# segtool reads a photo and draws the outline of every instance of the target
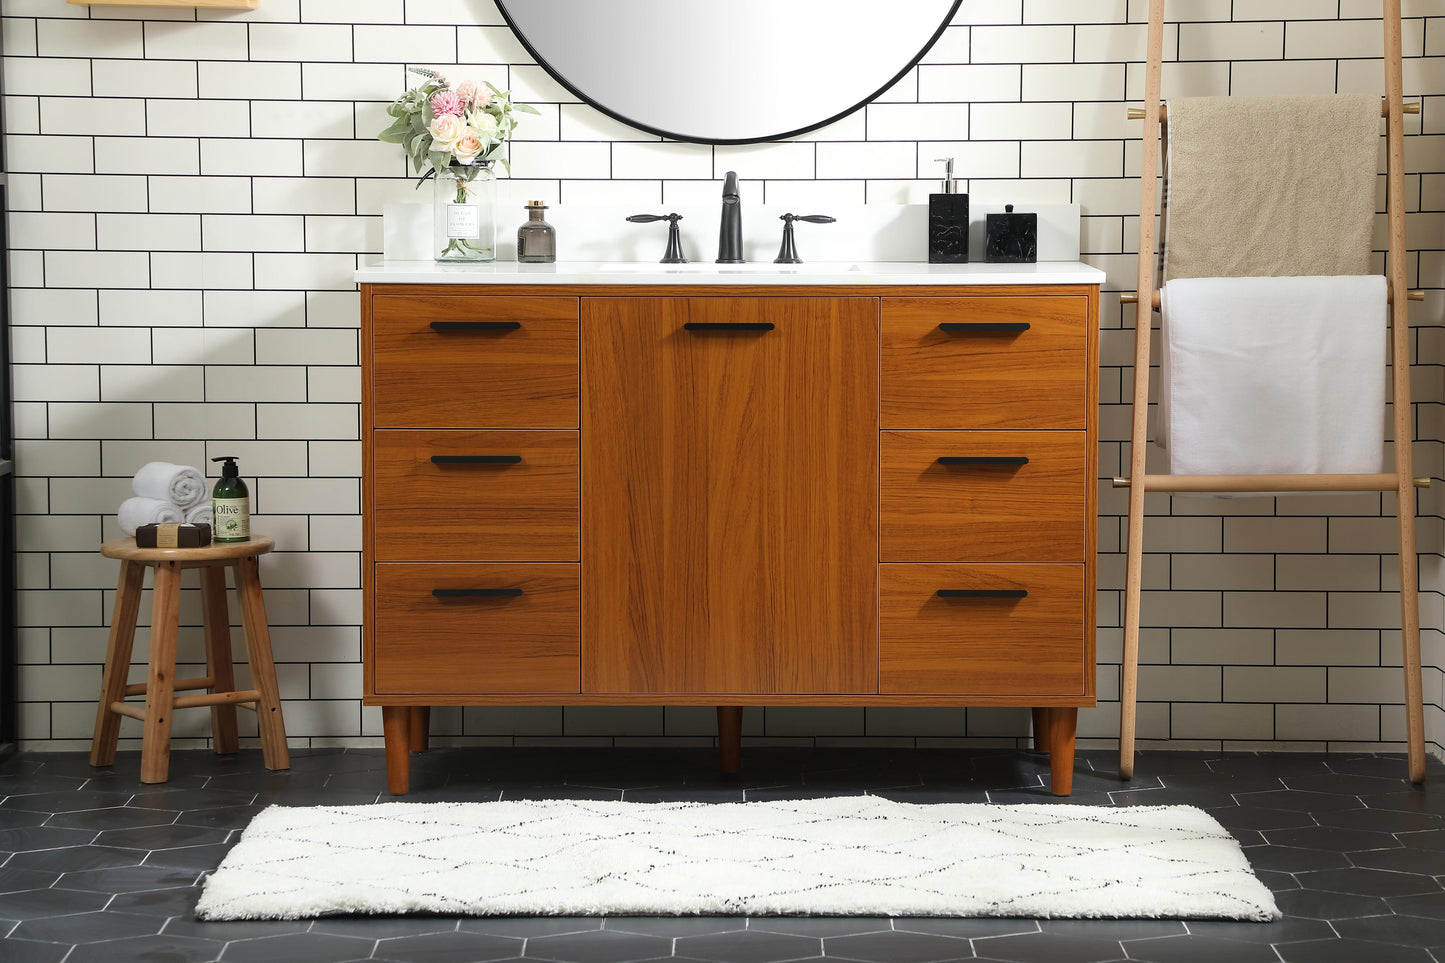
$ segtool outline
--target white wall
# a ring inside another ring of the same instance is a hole
[[[952,153],[975,201],[1082,204],[1086,259],[1110,272],[1103,306],[1101,476],[1118,474],[1126,445],[1132,344],[1116,295],[1133,287],[1140,124],[1125,120],[1125,103],[1142,97],[1143,1],[969,0],[933,52],[878,102],[795,142],[727,148],[658,142],[577,103],[527,59],[488,0],[265,0],[250,14],[72,6],[56,0],[3,0],[12,229],[20,518],[22,736],[28,746],[81,747],[89,738],[116,567],[96,554],[135,467],[151,458],[196,464],[215,454],[237,454],[255,493],[256,525],[286,549],[264,563],[289,734],[299,743],[352,742],[378,734],[377,712],[361,708],[357,297],[350,272],[380,251],[382,203],[416,198],[399,148],[374,141],[386,102],[409,83],[401,60],[508,86],[543,115],[526,119],[510,152],[516,180],[502,185],[503,224],[523,220],[522,201],[656,205],[716,201],[720,172],[738,169],[748,201],[805,206],[923,200],[939,171],[932,158]],[[1152,499],[1139,735],[1194,746],[1396,746],[1403,733],[1391,498],[1367,496],[1238,500]],[[1379,4],[1362,0],[1170,0],[1165,95],[1383,91]],[[1415,370],[1420,469],[1440,476],[1445,345],[1437,325],[1445,298],[1445,0],[1406,1],[1406,93],[1426,99],[1407,141],[1411,281],[1432,291],[1413,311],[1420,360]],[[442,711],[440,730],[490,740],[640,740],[710,736],[710,709],[535,709]],[[750,710],[748,731],[778,738],[1013,739],[1027,729],[1020,710]],[[1083,713],[1083,735],[1104,739],[1116,733],[1123,495],[1102,484],[1100,502],[1100,708]],[[1440,492],[1422,495],[1428,702],[1432,740],[1445,744]],[[198,601],[187,592],[182,655],[201,658]],[[205,713],[179,718],[178,736],[204,737]]]

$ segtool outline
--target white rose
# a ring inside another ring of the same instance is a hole
[[[480,139],[485,141],[494,142],[499,141],[499,130],[497,119],[491,114],[484,111],[474,111],[470,118],[470,124]]]
[[[463,135],[467,129],[460,116],[447,114],[436,116],[428,129],[433,139],[432,150],[447,152],[454,150],[456,143]]]

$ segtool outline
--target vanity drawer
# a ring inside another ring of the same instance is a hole
[[[579,559],[579,433],[574,431],[489,430],[380,430],[373,432],[372,497],[375,558],[381,561],[441,561],[502,560],[575,561]]]
[[[881,435],[881,559],[885,562],[1015,561],[1082,562],[1085,554],[1087,437],[1083,431],[884,431]]]
[[[1086,426],[1088,299],[1084,296],[994,297],[946,298],[882,298],[881,426],[901,429],[1024,428],[1082,429]]]
[[[921,694],[1082,696],[1085,692],[1084,565],[1029,565],[891,564],[881,566],[879,691],[884,694]]]
[[[578,693],[580,688],[580,635],[579,568],[577,564],[376,564],[375,569],[374,687],[377,694]]]
[[[372,298],[374,423],[378,427],[482,428],[577,428],[579,396],[578,347],[578,299],[557,297],[429,296],[376,295]]]

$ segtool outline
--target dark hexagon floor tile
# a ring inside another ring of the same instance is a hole
[[[127,829],[101,832],[96,840],[97,844],[134,849],[153,850],[185,846],[213,844],[225,842],[229,835],[229,830],[176,825]]]
[[[193,871],[143,865],[139,866],[79,871],[66,873],[61,878],[60,885],[72,889],[116,894],[186,886],[194,882],[197,873]]]
[[[861,788],[854,793],[840,790],[830,790],[797,786],[750,789],[745,791],[746,800],[750,802],[777,801],[834,798],[845,796],[856,796],[867,795]]]
[[[717,917],[698,916],[694,917],[608,917],[603,922],[604,930],[643,935],[650,935],[666,937],[677,937],[707,935],[742,931],[748,928],[748,920],[743,917]]]
[[[869,795],[900,803],[929,805],[936,804],[952,804],[985,803],[989,801],[989,792],[982,789],[962,789],[937,786],[923,786],[898,789],[870,790]]]
[[[155,935],[160,931],[163,922],[155,918],[108,911],[103,911],[21,921],[12,934],[15,938],[75,944],[97,942],[135,936]]]
[[[1409,833],[1445,829],[1445,817],[1436,815],[1376,809],[1359,809],[1355,810],[1316,814],[1316,820],[1324,826],[1389,833]]]
[[[460,932],[483,933],[524,938],[591,932],[602,929],[604,920],[594,917],[482,917],[461,919],[457,925]]]
[[[1390,912],[1390,907],[1383,898],[1302,889],[1275,894],[1276,903],[1286,916],[1324,920],[1334,920],[1376,915]]]
[[[182,812],[175,821],[176,825],[225,829],[237,829],[246,827],[255,816],[265,809],[265,805],[243,805]]]
[[[1332,772],[1344,774],[1373,776],[1405,780],[1408,776],[1406,757],[1402,754],[1376,754],[1356,756],[1331,754],[1325,760],[1327,768]]]
[[[139,793],[128,803],[128,807],[176,812],[222,808],[249,804],[255,794],[250,792],[204,788],[196,789],[163,790]]]
[[[1249,943],[1201,936],[1159,938],[1131,941],[1127,948],[1129,958],[1152,963],[1219,963],[1224,960],[1233,963],[1278,963],[1278,959],[1272,946],[1266,943]]]
[[[210,940],[222,943],[306,932],[312,925],[310,920],[252,920],[230,921],[202,921],[188,914],[170,918],[161,931],[162,935]]]
[[[299,933],[295,934],[244,940],[228,944],[219,958],[227,963],[302,963],[340,963],[347,960],[371,957],[375,941],[324,934]]]
[[[504,791],[501,798],[506,801],[558,799],[565,800],[620,801],[624,790],[575,786],[550,787],[518,788]]]
[[[754,917],[747,920],[747,929],[761,932],[822,938],[888,931],[893,928],[888,917]]]
[[[1269,944],[1331,938],[1335,935],[1329,923],[1319,919],[1294,918],[1287,916],[1280,920],[1271,922],[1207,921],[1188,921],[1187,926],[1190,935],[1236,941]]]
[[[71,890],[61,887],[17,892],[0,896],[0,919],[24,920],[100,910],[106,905],[110,897],[106,894]]]
[[[1042,932],[1033,934],[977,939],[973,942],[976,955],[993,959],[1013,961],[1017,963],[1102,963],[1123,958],[1123,951],[1118,941]]]
[[[1359,868],[1347,868],[1296,874],[1301,884],[1307,888],[1358,895],[1367,895],[1387,897],[1432,893],[1439,893],[1442,888],[1430,877],[1411,874]]]
[[[1445,893],[1426,894],[1397,897],[1392,897],[1386,900],[1391,910],[1399,914],[1426,917],[1437,919],[1445,919]]]
[[[462,960],[474,963],[518,958],[522,952],[524,941],[519,939],[459,932],[445,932],[416,936],[408,936],[380,939],[372,957],[379,960],[393,960],[399,963],[451,963]]]
[[[1345,939],[1280,944],[1276,949],[1284,963],[1436,963],[1431,954],[1424,949]]]
[[[623,796],[625,801],[643,803],[697,802],[709,803],[739,803],[745,801],[744,791],[740,789],[732,790],[679,787],[625,790]]]
[[[222,951],[223,944],[208,940],[162,934],[151,936],[137,937],[79,946],[66,958],[66,963],[176,963],[204,963],[215,960]]]
[[[1185,924],[1180,920],[1128,919],[1056,919],[1039,921],[1039,926],[1043,932],[1103,939],[1126,941],[1186,934]]]
[[[1335,929],[1343,938],[1367,940],[1407,946],[1424,947],[1445,946],[1445,920],[1405,915],[1378,916],[1339,921],[1334,924]]]
[[[1376,849],[1399,848],[1400,844],[1391,834],[1333,827],[1312,826],[1300,828],[1273,830],[1264,830],[1264,835],[1268,842],[1273,845],[1308,848],[1331,852],[1358,851]]]
[[[1216,775],[1263,775],[1282,778],[1293,775],[1298,776],[1328,772],[1327,759],[1323,754],[1312,753],[1264,752],[1257,754],[1228,754],[1209,760],[1209,767]]]
[[[0,809],[15,809],[31,811],[58,813],[123,806],[132,796],[134,792],[112,792],[93,790],[73,790],[10,795],[0,803]]]
[[[1266,887],[1273,893],[1302,888],[1293,874],[1269,870],[1257,869],[1254,873]]]
[[[147,866],[189,870],[197,872],[215,869],[232,847],[232,843],[184,847],[152,851],[146,858],[143,865]]]
[[[40,825],[55,817],[53,813],[9,809],[0,811],[0,830],[8,830]],[[0,798],[4,798],[4,793],[0,791]]]
[[[1398,791],[1408,785],[1406,779],[1334,772],[1300,776],[1287,776],[1282,780],[1289,790],[1325,793],[1359,795],[1369,793],[1382,793]]]
[[[822,956],[822,942],[820,938],[783,934],[776,934],[750,930],[739,933],[678,938],[675,943],[675,955],[713,963],[776,963]]]
[[[0,851],[15,853],[44,850],[52,850],[66,847],[87,845],[97,837],[97,830],[54,828],[46,826],[34,826],[0,830]]]
[[[1235,805],[1209,808],[1207,812],[1229,830],[1257,830],[1266,832],[1299,828],[1310,828],[1316,825],[1312,817],[1305,813],[1275,809]]]
[[[879,963],[933,963],[970,958],[973,954],[968,939],[938,935],[891,931],[859,935],[824,938],[824,952],[827,957]]]
[[[1243,852],[1254,870],[1269,870],[1288,873],[1346,867],[1351,865],[1350,860],[1340,853],[1328,852],[1323,850],[1284,846],[1266,845],[1246,848]]]
[[[1373,850],[1360,852],[1351,852],[1346,854],[1352,864],[1360,867],[1436,876],[1445,876],[1445,856],[1437,852],[1400,848],[1402,849]]]
[[[45,824],[50,827],[84,829],[96,832],[103,830],[141,827],[160,826],[172,823],[177,813],[134,809],[127,807],[112,807],[110,808],[56,814]]]
[[[35,889],[44,889],[53,885],[59,878],[59,872],[46,872],[35,870],[12,868],[8,865],[0,870],[0,895]]]
[[[1222,790],[1214,791],[1192,788],[1174,788],[1166,786],[1162,788],[1115,790],[1109,794],[1114,805],[1133,806],[1189,805],[1212,810],[1238,807],[1231,793]]]
[[[19,940],[7,937],[4,942],[5,957],[6,963],[59,963],[72,949],[72,945]]]
[[[1445,814],[1445,791],[1431,786],[1409,787],[1399,791],[1374,794],[1364,794],[1359,797],[1368,808],[1422,813]]]
[[[916,917],[916,918],[894,918],[894,928],[903,931],[972,938],[981,938],[1039,933],[1040,922],[1030,919],[1008,918],[938,918]]]
[[[307,927],[305,921],[295,921],[310,932],[379,940],[457,932],[458,918],[449,916],[410,915],[397,917],[347,916],[336,916],[317,919]]]
[[[164,918],[175,916],[192,916],[202,888],[193,884],[189,886],[164,888],[118,894],[107,906],[108,909],[138,914],[157,916]]]
[[[563,963],[616,963],[668,956],[672,948],[671,939],[655,936],[602,931],[530,938],[526,943],[527,958],[559,961]]]
[[[1429,830],[1420,832],[1401,833],[1398,837],[1399,842],[1406,846],[1440,852],[1445,851],[1445,830]]]
[[[1241,793],[1236,795],[1240,805],[1314,813],[1329,812],[1362,808],[1362,804],[1357,797],[1351,794],[1281,790],[1272,790],[1263,792]]]
[[[254,802],[264,807],[271,805],[294,806],[334,806],[365,805],[374,803],[381,799],[388,800],[392,798],[385,790],[384,780],[378,783],[377,791],[367,792],[302,788],[291,791],[258,793]]]
[[[56,873],[139,865],[146,855],[145,851],[99,846],[77,846],[64,849],[17,853],[6,863],[6,868],[54,871]]]

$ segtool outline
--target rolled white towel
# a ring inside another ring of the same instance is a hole
[[[134,535],[137,528],[142,525],[154,523],[182,523],[184,514],[178,507],[165,500],[137,496],[125,500],[120,506],[117,516],[120,527],[127,535]]]
[[[136,474],[131,485],[137,496],[170,502],[183,511],[206,501],[208,490],[207,480],[203,474],[195,468],[164,462],[151,462],[144,465]]]
[[[213,505],[210,499],[184,511],[184,522],[191,524],[205,524],[214,527]]]

